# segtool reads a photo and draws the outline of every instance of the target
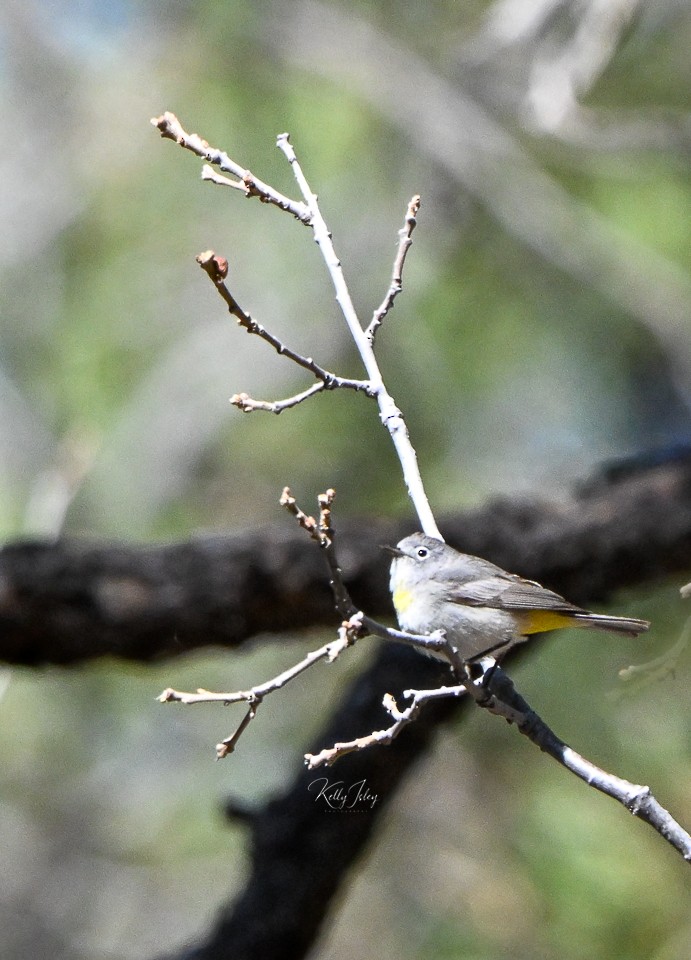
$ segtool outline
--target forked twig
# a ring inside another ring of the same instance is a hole
[[[248,704],[248,713],[233,734],[217,745],[217,758],[221,759],[233,751],[239,739],[266,696],[282,688],[298,676],[320,661],[333,662],[345,649],[356,641],[360,634],[360,623],[356,621],[342,624],[338,633],[338,638],[309,653],[300,661],[271,679],[245,690],[221,693],[199,688],[194,693],[178,691],[169,687],[161,693],[157,699],[164,703],[176,702],[187,705],[216,702],[227,705],[243,702]]]
[[[236,394],[231,397],[231,402],[245,413],[255,410],[267,410],[276,413],[293,406],[317,392],[339,388],[344,388],[371,393],[368,381],[340,377],[325,369],[309,357],[305,357],[287,346],[242,308],[228,288],[225,282],[228,272],[227,260],[219,256],[213,251],[208,250],[199,254],[196,259],[200,266],[212,281],[229,310],[241,327],[268,343],[280,355],[285,356],[314,375],[319,382],[309,389],[300,394],[282,401],[269,402],[254,400],[245,393]]]
[[[401,733],[405,726],[417,719],[424,704],[431,700],[464,695],[466,691],[464,684],[453,687],[441,687],[430,690],[406,690],[403,695],[406,699],[412,698],[412,704],[404,710],[399,709],[394,697],[390,693],[385,694],[382,702],[384,707],[394,720],[393,724],[389,727],[346,742],[337,742],[315,754],[307,753],[304,758],[309,769],[315,769],[323,765],[329,766],[345,755],[375,746],[388,746]]]
[[[175,115],[169,111],[151,120],[151,124],[159,130],[163,138],[169,139],[224,171],[235,176],[238,181],[225,181],[225,178],[209,178],[207,168],[203,179],[213,179],[217,183],[224,182],[241,190],[248,197],[257,197],[263,202],[272,204],[289,213],[305,225],[310,225],[310,213],[303,203],[288,198],[255,176],[247,169],[236,163],[223,151],[213,147],[197,134],[186,132]]]
[[[277,144],[290,164],[303,197],[303,204],[292,201],[253,175],[223,152],[211,146],[196,134],[188,134],[174,115],[168,112],[150,121],[164,136],[236,177],[238,181],[229,181],[205,167],[203,177],[217,184],[233,186],[252,196],[290,212],[305,224],[311,226],[334,287],[337,301],[367,373],[365,381],[339,377],[307,358],[289,349],[241,308],[226,286],[227,260],[210,251],[200,254],[197,259],[240,324],[249,332],[258,335],[271,344],[276,350],[313,374],[320,383],[291,397],[275,401],[254,400],[246,393],[236,393],[231,400],[243,413],[258,410],[279,413],[300,403],[325,390],[344,387],[362,392],[376,399],[381,421],[389,432],[401,464],[406,486],[419,518],[421,530],[430,535],[442,539],[425,492],[417,460],[402,413],[386,388],[373,349],[375,332],[390,309],[402,285],[402,272],[420,204],[420,196],[414,196],[408,205],[404,227],[399,233],[399,243],[390,287],[368,328],[364,330],[352,302],[340,261],[334,248],[331,233],[321,213],[317,196],[310,187],[287,134],[278,135]]]

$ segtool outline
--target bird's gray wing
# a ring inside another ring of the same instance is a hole
[[[520,611],[533,610],[540,610],[569,613],[584,612],[581,608],[570,603],[558,594],[543,587],[538,583],[517,577],[500,577],[496,576],[452,585],[446,596],[450,602],[472,606],[486,606],[492,608]]]

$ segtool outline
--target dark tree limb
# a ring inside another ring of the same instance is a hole
[[[338,622],[321,557],[285,519],[273,525],[244,533],[201,538],[169,545],[94,545],[71,540],[11,544],[0,550],[0,661],[25,665],[68,664],[107,655],[143,662],[209,646],[237,647],[259,633],[278,634],[321,625],[334,629]],[[446,519],[441,525],[447,540],[465,552],[480,554],[508,569],[546,584],[579,604],[597,604],[619,588],[654,581],[672,573],[685,576],[691,566],[691,455],[647,469],[618,470],[613,476],[599,476],[567,502],[502,501]],[[339,556],[355,602],[375,618],[391,613],[388,591],[388,566],[378,546],[396,542],[411,526],[392,521],[339,521]]]

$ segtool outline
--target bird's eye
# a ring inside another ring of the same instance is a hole
[[[419,547],[416,552],[419,559],[425,559],[429,554],[429,550],[425,547]]]

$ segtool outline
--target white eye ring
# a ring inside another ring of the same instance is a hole
[[[425,559],[429,554],[428,548],[424,547],[419,547],[416,552],[419,559]]]

